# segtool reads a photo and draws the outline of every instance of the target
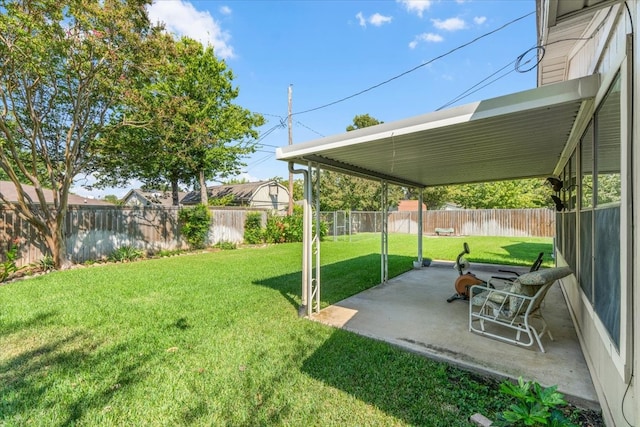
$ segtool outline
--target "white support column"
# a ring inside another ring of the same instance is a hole
[[[309,315],[320,311],[320,289],[321,289],[320,274],[320,205],[319,201],[320,197],[320,169],[316,164],[315,171],[315,191],[313,191],[313,179],[310,180],[312,184],[311,189],[315,198],[315,227],[311,224],[313,230],[312,237],[312,257],[310,265],[311,268],[309,308],[308,306]],[[309,176],[314,177],[313,173],[314,167],[310,163],[309,168]]]
[[[313,279],[313,214],[313,183],[312,166],[310,162],[307,167],[306,176],[305,187],[307,203],[305,203],[304,218],[304,244],[303,242],[306,268],[304,272],[306,275],[306,293],[307,297],[306,314],[308,316],[312,315],[313,297],[313,290],[314,286]]]
[[[421,187],[419,191],[418,215],[418,252],[417,256],[419,265],[422,266],[423,258],[423,208],[422,210],[423,202],[423,190]]]
[[[388,202],[388,183],[385,181],[381,181],[381,210],[382,214],[381,225],[381,283],[386,283],[388,279]]]

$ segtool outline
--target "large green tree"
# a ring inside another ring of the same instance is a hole
[[[471,209],[512,209],[546,207],[550,206],[549,188],[545,186],[543,179],[523,179],[517,180],[491,182],[474,184],[467,184],[448,187],[448,199],[464,208]]]
[[[320,209],[324,211],[344,210],[349,211],[381,211],[381,200],[382,188],[380,182],[335,172],[327,171],[322,171],[320,184],[321,188]],[[346,127],[347,132],[384,123],[367,114],[354,116],[353,123]],[[401,187],[389,186],[387,199],[390,206],[397,206],[398,202],[404,197],[404,191]]]
[[[103,144],[104,152],[103,162],[100,168],[102,184],[122,183],[135,178],[150,186],[159,183],[169,183],[172,189],[174,205],[178,205],[179,184],[201,188],[202,203],[207,204],[206,181],[223,178],[238,173],[242,164],[242,158],[255,150],[253,141],[257,136],[256,128],[264,123],[263,117],[240,107],[232,102],[239,96],[239,91],[232,83],[234,76],[224,61],[217,59],[211,46],[204,47],[200,42],[184,37],[175,41],[171,35],[165,35],[161,42],[163,58],[154,70],[150,80],[139,96],[123,109],[123,116],[140,126],[121,128],[119,132],[109,134],[108,143]]]
[[[18,192],[17,212],[38,231],[38,236],[51,254],[57,267],[67,266],[64,224],[68,206],[69,190],[76,176],[87,170],[95,156],[95,149],[115,106],[131,91],[150,57],[145,41],[152,31],[145,8],[149,0],[107,0],[93,2],[62,0],[0,0],[0,166],[6,178],[13,182]],[[23,186],[25,182],[36,187],[35,201],[25,193]],[[50,188],[53,196],[50,204],[45,196]],[[0,193],[0,201],[8,202]]]

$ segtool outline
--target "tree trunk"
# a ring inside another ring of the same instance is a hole
[[[54,265],[56,269],[66,269],[70,267],[72,263],[67,257],[66,244],[63,227],[62,224],[58,224],[58,221],[54,220],[47,220],[48,226],[46,230],[41,230],[44,242],[47,248],[51,253]],[[62,217],[62,221],[64,221],[64,217]]]
[[[199,173],[200,194],[201,196],[201,204],[208,206],[208,197],[206,184],[203,170],[200,170]]]
[[[171,182],[172,194],[172,205],[175,206],[179,206],[179,190],[178,183],[177,181],[173,181]]]

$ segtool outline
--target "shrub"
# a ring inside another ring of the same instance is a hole
[[[212,247],[223,250],[232,250],[236,249],[236,244],[232,242],[225,241],[221,241],[217,243]]]
[[[118,262],[133,261],[139,258],[143,257],[144,253],[142,250],[134,248],[133,246],[123,246],[118,248],[111,253],[108,258],[109,261]]]
[[[558,406],[567,404],[562,394],[556,391],[556,386],[546,388],[542,388],[538,383],[534,382],[525,381],[520,377],[516,385],[508,381],[501,383],[500,388],[501,393],[508,395],[515,399],[515,403],[509,406],[509,409],[504,411],[498,415],[496,426],[545,426],[564,427],[575,426],[564,415]]]
[[[230,194],[219,197],[213,198],[208,199],[208,202],[209,206],[230,206],[234,201],[234,195]]]
[[[303,238],[303,208],[299,206],[295,206],[292,215],[283,216],[273,215],[269,215],[265,232],[265,241],[269,243],[302,242]],[[327,224],[321,221],[320,228],[320,239],[322,240],[327,233]],[[314,222],[314,232],[315,230],[315,220]]]
[[[5,261],[0,263],[0,282],[3,282],[19,270],[16,264],[16,259],[17,261],[19,251],[18,244],[20,243],[20,239],[13,239],[9,244],[8,249],[5,255],[6,258]]]
[[[55,266],[53,259],[51,255],[45,255],[38,263],[38,264],[41,270],[46,272],[52,270],[56,267]]]
[[[263,242],[262,221],[262,215],[256,212],[252,212],[247,214],[245,222],[244,239],[246,243],[251,244],[258,244]]]
[[[168,257],[180,254],[184,252],[184,251],[180,249],[169,250],[161,249],[163,250],[159,250],[156,254],[156,256],[161,257]]]
[[[267,243],[283,243],[287,241],[287,235],[286,228],[288,224],[285,225],[285,217],[281,217],[276,215],[270,214],[267,219],[267,223],[266,228],[264,234],[264,238]]]
[[[209,210],[205,205],[201,204],[190,208],[182,208],[178,213],[178,217],[181,223],[181,232],[185,237],[189,245],[192,249],[203,248],[208,234],[211,222],[211,215]]]

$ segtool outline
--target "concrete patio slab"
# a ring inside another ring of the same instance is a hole
[[[570,402],[589,409],[599,409],[598,400],[560,285],[555,283],[547,295],[542,311],[554,338],[553,342],[545,335],[542,340],[546,352],[542,353],[536,345],[529,347],[521,347],[468,332],[468,301],[456,300],[447,304],[446,299],[455,293],[454,284],[457,274],[450,262],[433,262],[430,267],[415,269],[326,308],[312,316],[314,320],[376,339],[382,340],[429,357],[456,365],[462,368],[499,378],[517,379],[520,375],[528,380],[534,380],[544,386],[556,385]],[[481,278],[487,279],[500,268],[515,269],[511,267],[473,264],[472,271]]]

